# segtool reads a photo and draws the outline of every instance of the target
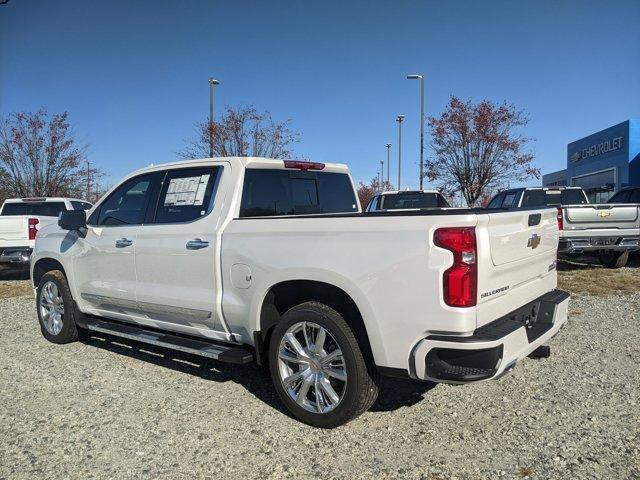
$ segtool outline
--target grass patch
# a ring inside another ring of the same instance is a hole
[[[558,287],[573,294],[587,294],[599,296],[606,296],[621,293],[631,293],[640,292],[640,268],[609,269],[593,266],[587,268],[580,266],[571,267],[558,271]]]
[[[0,298],[8,298],[28,295],[32,295],[32,290],[31,286],[30,281],[0,281]]]

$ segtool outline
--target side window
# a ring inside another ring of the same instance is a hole
[[[92,206],[93,205],[87,202],[77,201],[71,201],[71,204],[74,210],[89,210]]]
[[[154,223],[158,224],[190,222],[208,214],[212,208],[219,176],[222,169],[221,167],[198,167],[175,170],[169,170],[165,178],[159,199]]]
[[[370,200],[369,204],[366,209],[366,211],[370,212],[375,211],[378,209],[378,203],[380,198],[381,197],[376,195]]]
[[[629,199],[629,203],[640,203],[640,188],[632,190]]]
[[[145,215],[157,176],[153,174],[147,174],[129,180],[114,191],[101,205],[97,214],[97,222],[94,217],[89,220],[89,224],[95,223],[99,226],[138,225],[144,223]]]
[[[491,201],[487,207],[489,209],[496,209],[501,207],[502,202],[504,198],[504,194],[497,194]]]
[[[517,193],[513,192],[511,192],[505,194],[504,200],[502,203],[502,208],[512,208],[516,206],[515,204],[515,200],[517,197]]]

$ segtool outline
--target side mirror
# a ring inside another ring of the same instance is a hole
[[[86,228],[87,224],[86,211],[82,210],[70,210],[68,211],[64,211],[60,213],[58,219],[58,226],[64,230],[79,231]]]

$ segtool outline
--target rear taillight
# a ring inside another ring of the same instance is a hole
[[[28,221],[28,236],[29,240],[35,240],[38,231],[37,228],[39,221],[37,218],[29,218]]]
[[[303,170],[301,171],[314,170],[322,170],[326,167],[324,163],[302,161],[290,160],[284,160],[284,168]]]
[[[557,211],[557,220],[558,230],[563,230],[563,210],[562,208],[558,208]]]
[[[454,307],[471,307],[477,304],[477,253],[475,227],[457,227],[453,228],[439,228],[434,233],[434,244],[453,253],[453,265],[443,273],[443,290],[444,300],[447,305]]]

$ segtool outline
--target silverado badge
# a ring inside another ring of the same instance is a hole
[[[541,241],[541,237],[534,233],[528,240],[527,245],[527,247],[531,247],[533,249],[537,248]]]
[[[597,214],[597,215],[602,218],[606,218],[606,217],[610,216],[610,212],[604,211],[602,211]]]

